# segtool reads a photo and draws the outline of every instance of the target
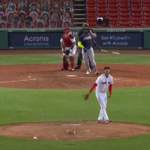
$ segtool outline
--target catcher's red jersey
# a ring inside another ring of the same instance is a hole
[[[72,47],[72,43],[75,42],[75,38],[71,33],[67,38],[64,33],[61,38],[60,42],[63,42],[64,46],[67,47]]]

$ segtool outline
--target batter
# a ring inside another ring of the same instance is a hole
[[[109,74],[110,70],[110,68],[108,67],[104,67],[104,74],[103,74],[99,76],[94,84],[90,90],[88,94],[86,94],[87,98],[88,98],[90,94],[96,86],[96,97],[101,108],[100,111],[98,118],[98,121],[96,122],[100,123],[104,123],[106,124],[110,122],[110,121],[107,114],[106,110],[107,102],[107,94],[106,94],[108,87],[109,89],[109,93],[108,98],[112,97],[111,96],[112,88],[113,81],[113,77]]]
[[[92,38],[93,38],[91,34],[90,35],[89,30],[88,28],[84,28],[84,32],[79,38],[78,45],[81,49],[82,47],[82,53],[83,57],[86,67],[87,71],[86,74],[90,74],[91,70],[90,68],[89,61],[91,62],[92,69],[95,73],[97,75],[100,73],[97,71],[96,64],[94,57],[93,47],[92,44],[93,46],[92,42]]]

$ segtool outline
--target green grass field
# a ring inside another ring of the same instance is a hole
[[[40,122],[53,121],[92,120],[96,120],[99,112],[99,106],[97,101],[93,92],[88,101],[83,101],[82,95],[88,91],[88,89],[76,90],[54,90],[52,89],[48,90],[18,89],[4,88],[0,87],[0,124],[5,124],[21,122]],[[73,150],[71,149],[80,150],[95,150],[99,149],[108,150],[150,150],[150,134],[146,135],[138,136],[126,138],[102,139],[93,140],[73,141],[40,140],[26,139],[12,138],[4,137],[0,136],[0,150]],[[113,89],[113,94],[111,98],[108,103],[107,111],[111,120],[138,123],[150,125],[150,87],[142,87],[140,88],[131,88]],[[53,55],[48,54],[44,55],[0,55],[0,65],[17,64],[36,64],[59,63],[61,62],[60,55]],[[96,61],[100,63],[117,63],[140,64],[150,64],[150,55],[105,55],[99,54],[101,55],[96,55]],[[68,92],[70,93],[70,97],[68,96]]]
[[[61,55],[59,54],[33,54],[31,55],[0,55],[0,65],[4,65],[19,64],[56,64],[61,63]],[[150,64],[150,55],[139,55],[123,54],[119,55],[109,54],[95,54],[95,58],[97,63],[114,63],[123,64],[121,63],[128,64]]]

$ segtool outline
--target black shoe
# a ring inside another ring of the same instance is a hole
[[[80,67],[79,66],[75,66],[74,70],[75,69],[80,69]]]

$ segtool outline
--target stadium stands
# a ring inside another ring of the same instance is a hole
[[[68,27],[72,27],[73,25],[73,1],[71,0],[3,0],[0,4],[0,28],[49,28]]]
[[[110,23],[110,27],[150,27],[150,0],[86,0],[86,4],[87,20],[87,24],[88,22],[91,27],[103,27],[106,25],[104,24],[97,26],[94,22],[95,18],[100,17],[109,18]]]
[[[0,7],[0,28],[51,28],[70,27],[74,27],[74,19],[73,21],[74,9],[73,0],[1,0]],[[110,27],[150,27],[150,0],[86,0],[86,6],[85,4],[86,14],[86,19],[88,24],[92,27],[105,27],[105,23],[101,25],[97,26],[96,21],[97,17],[101,17],[108,18],[110,23]]]

